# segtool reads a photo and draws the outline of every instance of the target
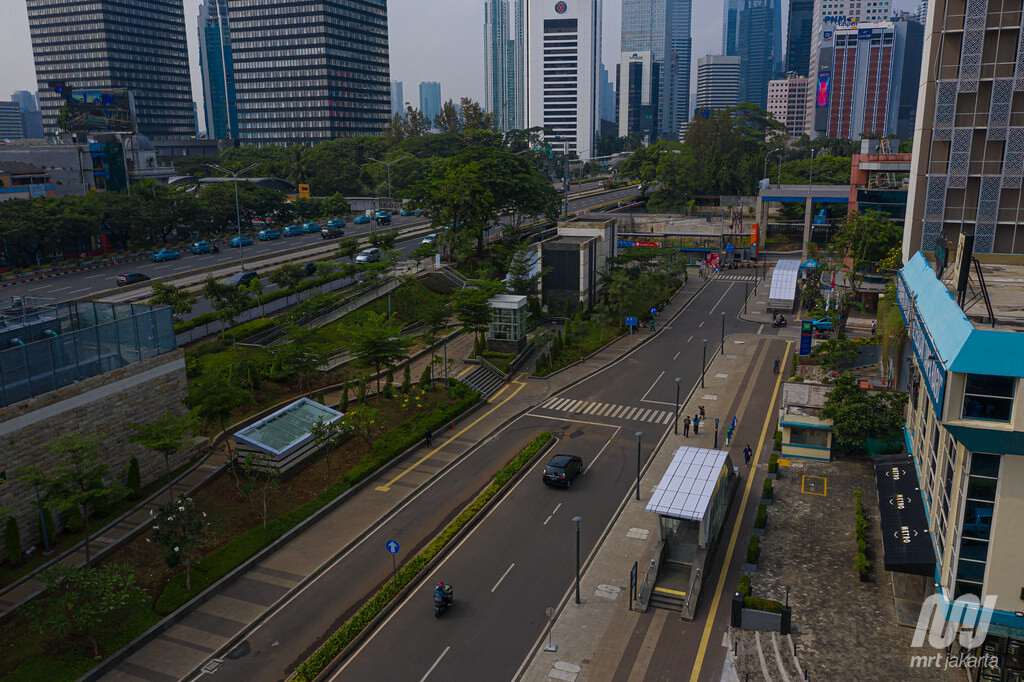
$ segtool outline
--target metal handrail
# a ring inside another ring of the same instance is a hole
[[[484,366],[507,382],[509,375],[499,369],[493,364],[485,358],[479,355],[475,357],[480,363],[480,364]]]
[[[645,571],[645,574],[637,593],[637,600],[642,603],[644,591],[647,585],[650,570],[654,568],[655,564],[655,560],[651,559],[648,567]]]

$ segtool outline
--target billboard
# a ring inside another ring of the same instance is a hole
[[[816,107],[827,107],[829,103],[829,95],[831,79],[831,74],[827,71],[823,71],[818,73],[818,80],[816,94]]]
[[[127,89],[108,89],[106,90],[75,90],[68,93],[67,104],[70,115],[69,131],[74,132],[133,132],[133,111],[131,95]]]

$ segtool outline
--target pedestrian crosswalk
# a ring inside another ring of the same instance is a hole
[[[587,401],[555,397],[544,402],[540,407],[546,409],[583,415],[661,424],[669,424],[672,420],[673,412],[664,410]]]

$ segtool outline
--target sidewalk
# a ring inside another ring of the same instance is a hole
[[[684,437],[681,423],[678,436],[668,431],[641,480],[641,501],[631,496],[587,563],[581,582],[581,605],[574,605],[567,592],[550,632],[546,632],[518,680],[529,682],[547,682],[552,679],[580,682],[584,680],[643,679],[652,663],[656,642],[665,628],[680,621],[678,613],[651,608],[644,614],[629,610],[629,571],[635,560],[638,564],[638,583],[643,580],[651,551],[657,542],[658,516],[645,510],[652,490],[657,486],[679,446],[713,448],[714,428],[701,428],[699,435]],[[709,366],[704,389],[696,386],[682,407],[680,416],[697,414],[700,404],[705,406],[710,425],[717,416],[725,426],[735,413],[744,432],[760,431],[764,414],[745,414],[749,388],[744,386],[747,370],[755,363],[767,363],[772,354],[762,352],[770,343],[777,351],[783,342],[747,334],[727,337],[725,355],[716,355]],[[742,449],[746,442],[735,438],[729,446],[724,445],[724,428],[719,434],[719,449],[730,451],[733,464],[740,468],[740,487],[722,531],[725,545],[739,507],[747,478],[765,466],[772,442],[767,440],[748,470],[743,464]],[[719,577],[716,572],[705,579],[697,608],[699,635],[708,612]],[[715,659],[720,642],[712,637],[707,650],[708,659]],[[557,649],[556,653],[544,650],[549,638]],[[653,576],[649,578],[647,591],[653,584]]]
[[[520,373],[487,403],[451,429],[435,434],[435,449],[397,463],[367,480],[297,528],[216,585],[186,611],[176,613],[126,649],[118,662],[113,661],[99,674],[106,680],[159,680],[184,677],[204,665],[213,654],[240,641],[297,590],[310,583],[361,538],[377,521],[414,495],[425,482],[491,436],[505,422],[630,351],[630,338],[623,336],[585,360],[544,379],[531,379]],[[472,338],[464,335],[448,344],[448,357],[457,363],[451,374],[456,376],[465,369],[459,365],[472,344]],[[703,284],[694,278],[663,311],[667,318],[678,312]],[[411,365],[414,379],[430,359],[427,353]],[[325,403],[338,402],[340,392],[327,392]],[[375,585],[380,579],[367,570],[366,580]],[[419,465],[424,454],[431,462],[426,471]],[[336,606],[343,611],[357,604]]]

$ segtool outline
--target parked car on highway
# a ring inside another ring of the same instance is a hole
[[[327,225],[320,230],[321,237],[324,239],[344,237],[344,230],[340,227]]]
[[[252,238],[244,236],[240,237],[237,236],[232,238],[228,241],[228,246],[236,248],[242,246],[248,246],[254,243]]]
[[[161,262],[180,258],[180,253],[166,249],[160,249],[151,256],[151,260],[155,262]]]
[[[218,249],[215,245],[208,241],[197,241],[192,244],[190,248],[191,253],[195,254],[210,253],[214,253],[218,251]]]
[[[356,224],[367,224],[371,222],[371,220],[368,216],[364,215],[356,216],[352,223]]]
[[[315,233],[319,231],[321,227],[317,223],[311,222],[307,222],[302,226],[305,233]]]
[[[267,230],[262,230],[258,233],[257,238],[262,241],[273,240],[279,239],[281,237],[281,233],[279,231],[272,229],[265,229]]]
[[[328,220],[326,224],[327,227],[332,227],[343,228],[346,224],[344,220],[337,218],[333,218]]]
[[[362,264],[380,261],[380,248],[372,247],[363,250],[356,256],[355,261],[358,264],[362,263]]]
[[[116,285],[120,287],[143,281],[148,281],[150,277],[142,273],[125,273],[116,277]]]
[[[399,211],[400,216],[413,216],[415,212],[411,209],[403,209]]]
[[[237,288],[242,286],[246,286],[255,279],[258,278],[258,273],[253,271],[244,271],[242,272],[236,273],[224,280],[224,284]]]
[[[295,225],[289,225],[291,226],[286,226],[283,230],[284,237],[291,237],[300,235],[304,233],[305,231],[303,227]]]
[[[583,472],[583,463],[581,458],[577,456],[563,455],[555,455],[546,466],[543,472],[543,480],[545,484],[556,486],[570,487],[572,480],[581,473]]]

